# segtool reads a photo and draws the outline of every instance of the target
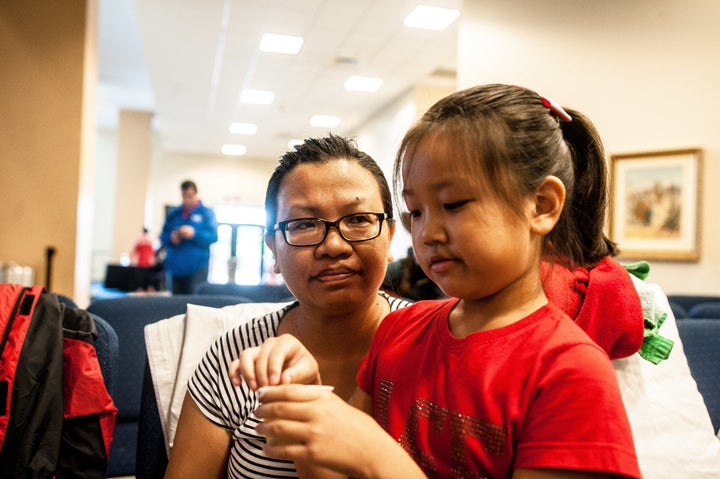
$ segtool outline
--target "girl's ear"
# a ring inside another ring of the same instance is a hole
[[[566,193],[564,185],[561,180],[554,176],[547,176],[536,190],[533,196],[534,205],[533,212],[531,219],[531,231],[536,234],[546,236],[553,228],[557,222],[563,209]]]

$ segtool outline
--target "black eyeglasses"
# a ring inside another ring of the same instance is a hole
[[[281,232],[286,243],[291,246],[313,246],[323,243],[330,227],[336,227],[341,237],[348,242],[359,242],[374,239],[380,235],[386,214],[382,213],[363,212],[346,215],[333,222],[318,218],[301,218],[278,222],[272,229]]]

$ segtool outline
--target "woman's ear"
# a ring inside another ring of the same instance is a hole
[[[390,249],[396,228],[396,221],[392,220],[387,221],[388,237],[388,263],[393,262],[394,258]]]
[[[565,187],[561,180],[554,176],[547,176],[536,190],[533,196],[533,213],[531,219],[531,231],[536,234],[546,236],[553,228],[557,222],[563,209],[566,193]]]
[[[270,235],[265,235],[265,243],[272,253],[274,258],[273,271],[276,274],[281,274],[281,272],[277,260],[276,250],[275,237]]]

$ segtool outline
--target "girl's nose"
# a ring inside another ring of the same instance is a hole
[[[444,221],[437,216],[425,215],[422,221],[413,221],[411,229],[414,235],[416,234],[416,229],[420,239],[426,244],[433,244],[446,242],[447,238]]]

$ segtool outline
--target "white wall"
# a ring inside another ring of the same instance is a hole
[[[104,278],[106,265],[111,259],[115,219],[115,197],[116,187],[115,176],[117,156],[117,136],[115,130],[101,130],[97,132],[95,148],[94,193],[93,241],[92,250],[92,267],[91,276],[93,280]]]
[[[666,293],[715,294],[720,293],[720,220],[720,191],[712,186],[720,174],[720,87],[720,70],[717,59],[720,48],[720,3],[715,0],[691,0],[680,2],[669,0],[547,0],[540,2],[521,0],[465,0],[459,31],[458,85],[462,88],[480,83],[502,82],[523,85],[584,112],[594,121],[603,136],[607,154],[700,146],[704,151],[701,209],[701,260],[689,263],[652,261],[649,281],[659,284]]]
[[[427,84],[422,84],[398,97],[395,101],[379,112],[357,131],[356,136],[359,148],[373,157],[383,170],[392,191],[392,172],[395,156],[405,133],[416,119],[424,113],[429,106],[455,89],[454,78],[441,80],[430,78]],[[391,252],[396,260],[405,257],[412,242],[410,235],[398,221],[396,231],[391,247]]]
[[[186,179],[194,180],[198,187],[198,194],[205,205],[213,207],[222,204],[249,206],[264,206],[266,185],[276,165],[275,161],[248,159],[244,157],[238,157],[180,154],[170,152],[156,151],[151,172],[151,187],[148,193],[149,208],[152,213],[150,224],[157,235],[161,231],[166,205],[176,206],[181,202],[180,183]]]
[[[154,236],[158,236],[162,228],[166,205],[175,206],[181,203],[180,183],[186,179],[191,179],[197,183],[200,197],[206,205],[263,206],[267,182],[275,166],[275,161],[247,159],[249,158],[183,154],[177,154],[163,151],[157,143],[154,148],[144,222]],[[112,256],[115,221],[115,189],[122,185],[116,185],[114,175],[117,159],[117,132],[110,130],[102,130],[97,132],[95,167],[95,210],[93,240],[93,261],[92,278],[97,281],[104,278],[106,265],[110,262],[118,262],[121,258]],[[132,245],[127,244],[128,252]]]

